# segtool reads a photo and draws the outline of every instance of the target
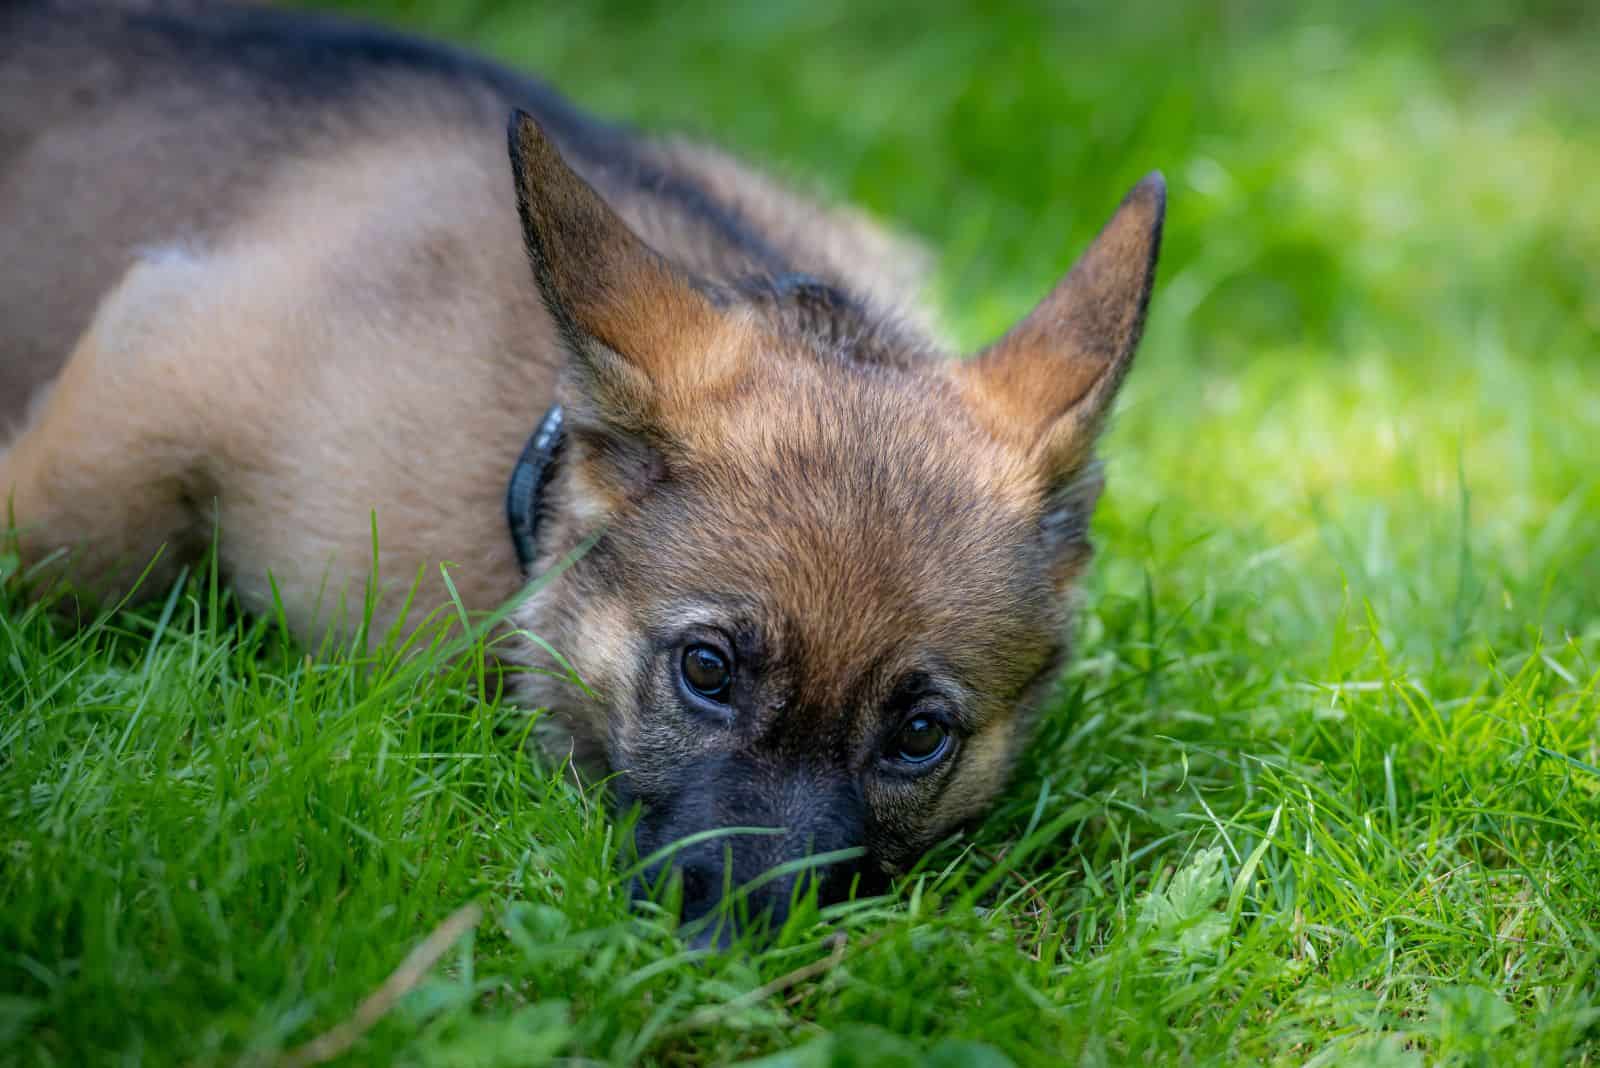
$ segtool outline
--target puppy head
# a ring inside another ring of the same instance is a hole
[[[1091,448],[1137,345],[1154,270],[1165,198],[1159,176],[1140,182],[1078,264],[1026,320],[970,362],[943,361],[867,317],[847,330],[849,298],[814,283],[770,282],[719,289],[694,280],[644,245],[574,172],[531,119],[518,115],[510,131],[518,194],[534,275],[570,355],[562,395],[568,410],[568,447],[551,493],[545,564],[592,537],[589,552],[528,605],[523,623],[571,657],[596,698],[581,704],[544,688],[530,696],[559,710],[576,752],[614,772],[620,797],[643,808],[636,836],[642,854],[701,834],[672,857],[690,916],[710,911],[724,894],[769,872],[750,902],[781,919],[807,856],[818,859],[811,875],[829,897],[901,867],[991,804],[1028,735],[1031,708],[1064,659],[1070,593],[1090,554],[1086,525],[1101,485]]]

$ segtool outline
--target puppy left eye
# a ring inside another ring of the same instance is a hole
[[[915,716],[902,726],[889,747],[889,757],[905,765],[924,767],[933,764],[945,756],[950,749],[951,741],[948,729],[935,720],[927,716]]]
[[[685,649],[681,659],[680,672],[689,689],[698,696],[720,704],[727,704],[732,681],[732,666],[726,656],[719,650],[707,644],[693,644]]]

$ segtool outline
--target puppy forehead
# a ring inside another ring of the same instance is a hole
[[[983,677],[1021,627],[1037,624],[1044,605],[1036,560],[1037,490],[1012,457],[967,420],[938,387],[896,379],[864,383],[837,375],[824,393],[801,376],[774,403],[772,390],[759,390],[720,411],[708,412],[694,446],[680,456],[671,480],[642,512],[635,549],[640,579],[673,602],[684,627],[742,617],[758,626],[788,669],[820,699],[838,705],[869,676],[884,682],[941,658],[955,677]]]
[[[789,483],[796,478],[815,476],[815,491],[836,488],[846,503],[862,502],[862,490],[884,489],[885,480],[906,493],[920,489],[938,499],[1026,508],[1036,500],[1041,487],[1033,462],[988,431],[968,402],[948,363],[930,363],[909,369],[880,364],[830,363],[813,358],[775,359],[748,366],[737,385],[700,407],[680,436],[689,459],[738,471],[747,481]]]

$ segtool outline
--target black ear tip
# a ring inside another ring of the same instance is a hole
[[[522,154],[521,145],[521,133],[525,123],[530,119],[527,113],[519,108],[514,108],[511,112],[507,122],[506,135],[508,151],[514,166],[518,165]]]
[[[1141,179],[1133,188],[1125,199],[1125,203],[1143,202],[1152,206],[1157,214],[1164,214],[1167,196],[1167,182],[1161,170],[1153,170]]]
[[[547,138],[538,121],[528,112],[520,108],[514,108],[511,112],[507,126],[507,138],[512,158],[519,159],[528,154],[529,150],[545,142]]]
[[[561,154],[537,118],[521,108],[513,108],[507,124],[507,147],[514,179],[519,192],[519,202],[529,196],[536,176],[549,177],[553,171],[560,171],[562,161]]]

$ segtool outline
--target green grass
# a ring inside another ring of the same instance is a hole
[[[601,801],[519,755],[528,717],[473,697],[474,660],[305,657],[269,621],[241,620],[201,575],[149,608],[66,629],[16,602],[0,604],[0,1062],[25,1065],[270,1063],[343,1020],[453,911],[477,901],[485,918],[344,1057],[347,1064],[715,1063],[767,1056],[769,1065],[1210,1062],[1499,1065],[1600,1062],[1600,473],[1600,85],[1592,73],[1600,27],[1582,4],[1461,2],[1406,12],[1375,3],[1086,6],[988,16],[941,1],[915,16],[861,13],[844,0],[698,14],[669,4],[539,12],[509,3],[349,3],[537,68],[598,111],[705,133],[922,233],[944,255],[938,298],[958,336],[974,345],[1000,331],[1048,287],[1138,174],[1162,166],[1172,183],[1168,241],[1150,331],[1109,442],[1110,483],[1077,660],[1008,799],[976,834],[943,847],[888,899],[798,915],[773,944],[709,956],[687,951],[661,916],[628,909],[622,827]]]

